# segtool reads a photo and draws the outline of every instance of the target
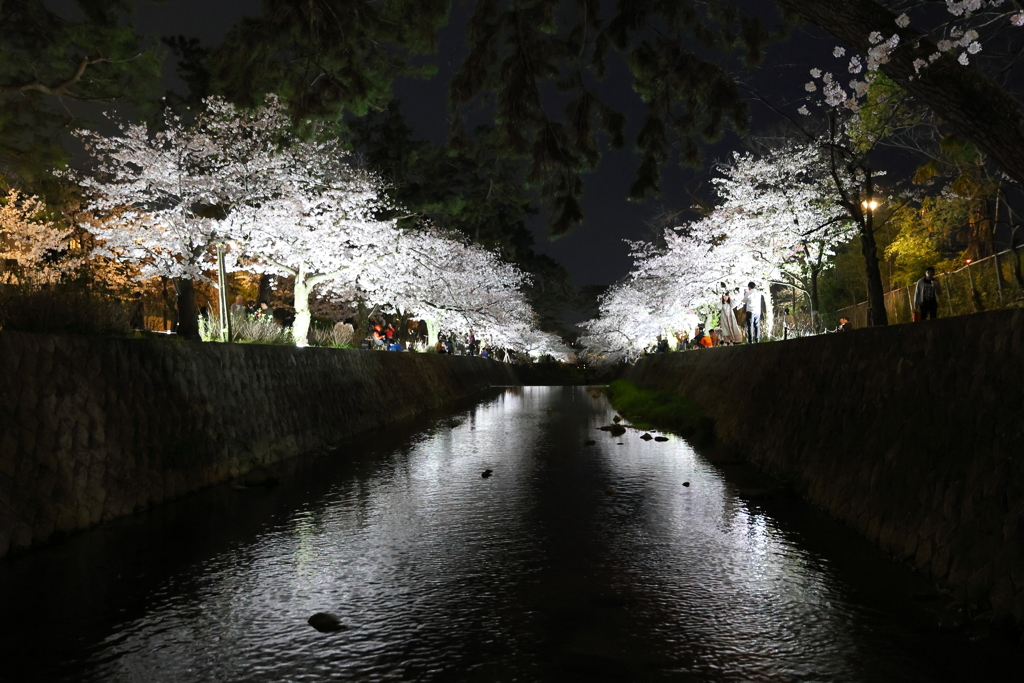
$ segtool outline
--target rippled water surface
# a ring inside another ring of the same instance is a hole
[[[329,456],[291,463],[278,488],[237,491],[222,486],[0,564],[3,642],[0,676],[12,680],[127,681],[916,681],[1023,679],[1007,672],[1019,663],[1016,651],[972,644],[962,635],[939,632],[934,614],[906,596],[921,587],[863,542],[797,500],[764,500],[677,438],[662,442],[640,440],[638,430],[617,438],[595,429],[609,422],[614,410],[581,387],[507,389],[457,414],[366,437]],[[323,635],[305,624],[311,613],[337,613],[347,630]]]

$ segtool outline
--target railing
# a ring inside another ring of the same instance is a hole
[[[940,287],[939,306],[939,317],[945,317],[1020,306],[1024,303],[1024,283],[1019,282],[1014,271],[1016,256],[1010,249],[994,255],[973,261],[958,269],[936,275]],[[883,294],[889,324],[911,322],[913,318],[913,300],[915,283]],[[838,310],[838,315],[849,319],[855,328],[868,327],[868,305],[866,301]]]

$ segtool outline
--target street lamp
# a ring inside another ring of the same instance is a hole
[[[978,298],[978,294],[975,287],[972,274],[970,268],[973,259],[967,258],[965,261],[965,266],[968,276],[973,307],[975,312],[979,312]]]
[[[867,223],[864,230],[874,233],[873,214],[878,207],[880,203],[875,199],[869,197],[862,200],[861,204],[863,208],[867,213]],[[874,326],[874,312],[872,306],[870,291],[870,281],[866,285],[868,300],[868,326]],[[889,284],[891,288],[892,277],[891,270],[891,262],[889,265]]]

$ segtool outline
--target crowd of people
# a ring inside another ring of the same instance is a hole
[[[489,347],[481,345],[474,332],[470,331],[464,338],[460,339],[458,335],[453,332],[446,334],[439,335],[438,341],[435,345],[435,351],[442,354],[478,356],[485,358],[492,358],[492,353]]]
[[[698,323],[691,338],[688,330],[675,331],[673,335],[676,341],[675,351],[741,344],[745,342],[756,343],[762,339],[762,322],[766,315],[767,302],[765,298],[754,282],[749,282],[745,291],[741,295],[739,287],[731,291],[723,284],[721,294],[719,298],[718,315],[719,326],[709,330],[704,322]],[[668,353],[670,344],[667,338],[660,335],[650,352],[657,353]]]
[[[368,321],[368,333],[359,346],[363,350],[401,351],[410,350],[427,351],[427,322],[420,320],[407,320],[403,333],[396,327],[394,321],[386,321],[381,314],[372,314]],[[455,332],[442,332],[432,350],[438,354],[478,356],[491,359],[493,351],[478,340],[472,330],[462,338]],[[265,302],[248,301],[239,294],[230,308],[230,314],[236,322],[245,320],[274,319],[274,310]],[[345,336],[345,332],[353,335],[356,325],[355,318],[349,317],[336,323],[334,329],[336,336]],[[209,315],[207,306],[202,306],[201,313],[205,316]],[[282,324],[287,326],[287,321],[281,320]]]
[[[274,311],[267,302],[257,302],[252,300],[246,301],[243,296],[238,295],[230,308],[230,313],[234,319],[243,319],[248,318],[273,320],[274,315]]]
[[[674,350],[679,351],[758,342],[764,338],[762,325],[767,313],[767,300],[754,282],[749,282],[742,294],[739,287],[730,291],[723,282],[719,301],[718,314],[719,326],[708,330],[703,322],[697,324],[692,337],[686,329],[672,333],[676,342]],[[935,268],[928,267],[922,278],[916,283],[913,302],[913,320],[919,321],[938,317],[938,299],[941,293],[939,284],[935,277]],[[668,338],[659,335],[655,344],[648,348],[647,353],[667,353],[670,349]],[[787,339],[793,327],[791,309],[786,308],[783,320],[783,337]],[[852,322],[843,316],[835,330],[826,331],[845,332],[853,329]]]

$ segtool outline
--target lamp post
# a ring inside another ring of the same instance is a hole
[[[227,284],[225,262],[225,243],[219,242],[216,246],[217,250],[218,268],[218,287],[220,335],[222,342],[230,342],[232,338],[231,319],[227,295]]]
[[[974,286],[972,274],[970,268],[972,261],[973,260],[969,258],[965,260],[967,274],[968,274],[972,303],[975,312],[978,312],[979,308],[978,303],[978,296]]]
[[[877,209],[880,203],[874,199],[862,201],[862,207],[871,214]],[[888,285],[891,290],[893,286],[892,281],[892,265],[891,260],[887,257],[886,259],[889,272],[889,281]],[[891,243],[888,221],[885,222],[887,246]]]
[[[860,203],[865,210],[867,215],[867,224],[873,234],[873,213],[880,203],[869,196]],[[867,307],[866,317],[867,319],[867,326],[874,327],[874,311],[872,305],[870,278],[869,276],[866,283]],[[882,304],[884,307],[884,291],[882,294]],[[890,273],[890,284],[891,282],[891,271]],[[875,257],[877,264],[877,254]],[[873,237],[871,242],[874,243]]]

